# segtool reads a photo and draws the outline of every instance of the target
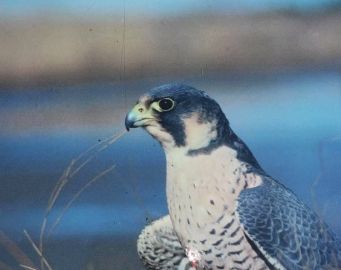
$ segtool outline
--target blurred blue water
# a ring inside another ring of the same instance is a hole
[[[189,0],[185,1],[175,0],[166,0],[162,1],[154,0],[149,0],[139,1],[131,0],[111,1],[113,0],[97,1],[88,0],[84,1],[76,0],[71,1],[63,0],[56,0],[50,1],[36,0],[30,1],[16,0],[12,1],[6,0],[0,2],[0,11],[6,14],[20,14],[36,12],[44,10],[48,10],[52,12],[68,12],[81,14],[84,13],[88,14],[105,13],[122,13],[124,6],[129,14],[169,15],[173,15],[198,11],[212,12],[217,11],[231,12],[242,11],[263,11],[283,9],[309,10],[325,8],[337,3],[337,0],[300,0],[302,1],[288,0],[283,1],[279,0],[249,0],[231,1],[219,0],[215,1],[199,0]]]
[[[206,90],[221,104],[234,130],[250,147],[259,161],[268,173],[289,187],[305,202],[312,207],[341,235],[341,218],[339,214],[341,199],[341,78],[338,72],[314,72],[306,74],[295,74],[245,78],[189,78],[185,82]],[[102,125],[101,119],[111,117],[111,113],[116,114],[117,125],[122,126],[125,113],[140,93],[161,82],[136,82],[128,87],[126,106],[118,107],[124,100],[118,93],[123,86],[108,84],[72,87],[52,93],[44,90],[0,91],[1,112],[0,121],[2,128],[0,132],[0,228],[16,240],[22,240],[22,230],[27,228],[33,236],[37,237],[49,194],[63,170],[73,158],[98,141],[112,134],[115,130],[115,125]],[[163,152],[159,145],[142,130],[132,130],[94,159],[75,179],[61,195],[51,219],[55,217],[65,203],[93,176],[113,163],[117,164],[116,169],[86,191],[67,213],[53,235],[51,239],[95,239],[99,237],[109,237],[130,236],[134,245],[138,233],[146,223],[167,213],[165,194],[165,164]],[[103,109],[96,116],[92,125],[82,122],[67,128],[60,122],[68,120],[64,117],[56,120],[53,116],[61,114],[66,108],[73,107],[74,112],[78,110],[82,113],[87,105]],[[40,125],[24,125],[23,129],[15,129],[11,123],[18,111],[28,114],[31,118],[24,118],[23,122],[41,120]],[[45,114],[46,119],[39,118]]]

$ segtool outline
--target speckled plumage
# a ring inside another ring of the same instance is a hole
[[[261,251],[267,258],[269,262],[276,261],[277,269],[341,269],[341,247],[334,234],[322,220],[311,210],[307,207],[290,191],[280,184],[268,177],[264,177],[263,184],[256,188],[244,190],[239,197],[237,211],[246,234],[250,239]]]
[[[138,252],[145,264],[152,269],[179,269],[179,262],[184,262],[189,267],[185,254],[197,269],[303,269],[337,269],[341,267],[341,255],[340,246],[332,232],[314,212],[307,207],[289,190],[267,175],[262,169],[244,142],[235,135],[219,105],[204,92],[185,85],[166,85],[152,90],[142,97],[126,119],[126,128],[141,126],[160,142],[165,151],[167,166],[167,200],[170,216],[148,226],[142,233],[138,242]],[[159,102],[166,98],[174,103],[162,110]],[[164,237],[173,241],[164,242]]]
[[[162,270],[166,269],[189,270],[194,270],[194,269],[186,256],[185,251],[182,247],[175,233],[169,216],[165,216],[146,227],[141,233],[138,239],[137,244],[138,254],[144,263],[147,269],[155,269]]]

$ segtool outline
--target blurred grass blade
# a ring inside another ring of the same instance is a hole
[[[0,243],[15,260],[20,264],[28,266],[34,268],[36,268],[35,264],[32,261],[18,246],[17,244],[13,242],[10,238],[7,237],[3,231],[0,231]],[[0,264],[0,266],[5,266],[2,268],[6,270],[6,266]],[[7,268],[7,269],[11,269],[9,268]]]
[[[32,246],[33,248],[39,256],[41,259],[41,260],[46,267],[50,270],[52,270],[51,266],[49,264],[45,258],[44,257],[42,253],[37,246],[30,236],[26,230],[24,230],[24,233],[26,237]],[[26,264],[21,264],[24,265],[26,266]]]
[[[21,267],[28,270],[39,270],[25,265],[23,265],[21,264],[20,267]],[[1,269],[1,268],[0,267],[0,269]]]
[[[112,166],[102,172],[93,178],[76,193],[72,198],[66,205],[63,209],[61,213],[56,219],[56,220],[52,225],[47,236],[48,238],[55,228],[59,223],[67,211],[78,197],[88,188],[95,182],[102,178],[105,175],[111,171],[116,167],[116,165],[112,165]]]
[[[0,261],[0,269],[3,270],[13,270],[11,267],[2,261]]]
[[[107,148],[121,137],[127,132],[125,131],[121,131],[92,146],[85,151],[78,155],[76,158],[72,159],[70,163],[64,171],[62,175],[58,180],[49,198],[44,217],[41,226],[39,240],[39,248],[35,245],[36,251],[40,253],[41,261],[41,270],[44,270],[45,263],[43,253],[44,255],[44,247],[43,249],[48,220],[48,218],[54,207],[61,193],[65,187],[79,171],[98,155],[101,152]],[[75,194],[62,210],[60,214],[53,223],[50,228],[48,232],[48,236],[52,233],[55,228],[60,222],[66,211],[70,208],[73,203],[81,194],[84,191],[94,183],[106,174],[115,168],[115,165],[112,166],[100,173],[94,177]]]

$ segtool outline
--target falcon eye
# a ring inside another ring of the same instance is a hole
[[[158,101],[158,104],[161,110],[164,111],[169,111],[173,109],[175,104],[175,103],[172,99],[168,98],[165,98]]]

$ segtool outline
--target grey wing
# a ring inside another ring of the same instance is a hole
[[[185,252],[180,243],[177,236],[174,231],[169,215],[155,221],[149,225],[145,227],[139,236],[137,243],[138,254],[147,269],[158,269],[163,270],[167,269],[172,270],[194,270],[186,256]]]
[[[283,186],[272,179],[266,178],[262,185],[254,188],[246,189],[242,191],[238,200],[237,213],[238,214],[245,233],[251,243],[257,250],[272,268],[279,269],[341,269],[341,255],[340,244],[331,231],[315,213],[307,207],[290,191]]]

